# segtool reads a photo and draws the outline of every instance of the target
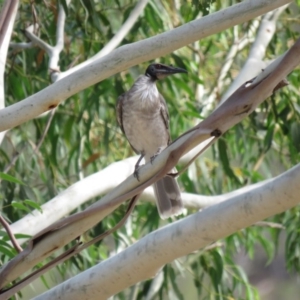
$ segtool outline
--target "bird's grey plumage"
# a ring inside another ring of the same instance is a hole
[[[146,163],[168,146],[170,142],[169,122],[169,118],[167,106],[165,100],[159,92],[156,86],[156,80],[174,73],[185,72],[185,70],[166,66],[161,64],[154,64],[149,66],[145,75],[140,75],[129,91],[118,97],[117,108],[117,116],[118,122],[122,130],[135,152],[144,156]],[[183,207],[179,187],[174,177],[166,176],[153,185],[157,201],[158,210],[161,217],[166,218],[171,216],[181,214]],[[169,72],[174,72],[166,75],[162,72]],[[153,68],[148,73],[149,68]]]

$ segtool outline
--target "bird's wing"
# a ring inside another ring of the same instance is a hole
[[[119,96],[117,100],[116,112],[117,118],[118,123],[123,133],[125,134],[124,127],[123,128],[123,123],[122,110],[124,98],[126,97],[125,94],[123,94]]]
[[[168,140],[168,145],[171,141],[169,127],[169,115],[167,105],[165,100],[161,94],[160,97],[160,103],[161,107],[160,112],[166,128],[168,132],[169,137]]]
[[[124,94],[120,95],[117,100],[116,112],[117,118],[118,123],[122,131],[126,138],[127,138],[124,128],[123,123],[123,110],[122,112],[123,107],[123,103],[127,96],[125,92]],[[141,153],[135,149],[131,144],[128,139],[127,139],[130,145],[134,151],[136,154]]]

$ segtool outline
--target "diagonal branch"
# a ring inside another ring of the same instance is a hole
[[[134,156],[118,162],[113,163],[104,169],[98,172],[88,176],[72,185],[50,200],[41,206],[42,212],[35,210],[21,219],[17,221],[10,226],[13,233],[25,233],[32,236],[36,235],[37,233],[70,213],[79,206],[95,197],[103,195],[109,192],[133,173],[134,167],[138,157]],[[215,196],[206,196],[188,193],[182,193],[182,198],[185,208],[190,209],[198,210],[202,208],[207,207],[228,199],[234,195],[243,193],[257,187],[258,184],[254,184],[223,195]],[[147,188],[141,196],[141,200],[155,203],[155,197],[152,188]],[[18,243],[22,244],[29,239],[18,239]],[[259,183],[260,184],[265,184],[267,180]],[[181,164],[182,159],[179,160]]]
[[[0,224],[2,224],[2,225],[5,229],[13,245],[16,250],[16,251],[20,253],[22,250],[23,252],[23,250],[18,243],[14,235],[11,230],[10,226],[2,216],[0,214]]]

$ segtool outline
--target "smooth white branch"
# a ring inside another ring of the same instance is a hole
[[[75,183],[46,203],[41,206],[43,212],[35,210],[21,219],[10,225],[11,229],[14,234],[20,233],[32,236],[70,213],[79,206],[94,198],[105,194],[114,188],[134,172],[134,165],[139,157],[135,156],[112,164],[106,168],[83,179]],[[266,183],[266,180],[261,183],[245,187],[229,193],[217,196],[207,196],[188,193],[182,193],[182,197],[184,205],[187,209],[200,209],[226,200],[237,194],[241,194],[258,186]],[[149,187],[142,193],[141,201],[156,202],[152,187]],[[27,239],[17,239],[20,244],[24,243]]]

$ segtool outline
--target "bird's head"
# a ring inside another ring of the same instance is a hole
[[[170,75],[178,73],[186,73],[188,72],[184,69],[157,63],[152,63],[154,64],[150,64],[146,70],[145,75],[149,77],[154,80],[159,80],[164,78]]]

